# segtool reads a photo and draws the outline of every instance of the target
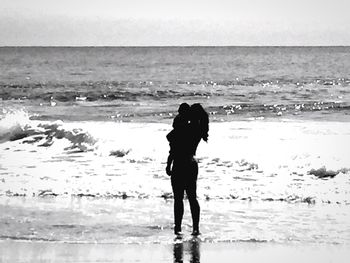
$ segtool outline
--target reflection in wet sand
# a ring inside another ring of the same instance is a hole
[[[191,263],[200,263],[200,241],[196,239],[192,239],[187,242],[176,243],[173,245],[173,249],[174,263],[182,263],[184,262],[184,258],[185,257],[183,256],[189,255]],[[185,255],[184,254],[184,248],[185,250]]]

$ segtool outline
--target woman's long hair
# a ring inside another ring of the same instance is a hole
[[[201,138],[205,141],[209,140],[208,139],[209,123],[209,118],[208,114],[201,105],[202,104],[196,103],[192,105],[191,106],[191,122],[196,128]]]

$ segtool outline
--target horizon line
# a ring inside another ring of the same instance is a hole
[[[241,48],[242,47],[247,48],[245,47],[252,48],[264,47],[283,48],[303,48],[312,47],[316,48],[335,47],[350,47],[350,43],[349,45],[129,45],[89,45],[0,45],[0,48],[198,48],[233,47],[237,47]]]

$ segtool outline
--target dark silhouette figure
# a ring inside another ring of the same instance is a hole
[[[175,226],[174,231],[176,235],[181,234],[181,226],[184,210],[183,200],[185,190],[189,201],[191,211],[193,227],[192,235],[199,235],[200,206],[197,200],[197,196],[196,191],[197,187],[198,165],[194,157],[195,156],[197,147],[201,139],[203,139],[207,142],[209,126],[208,128],[209,119],[207,114],[200,104],[193,104],[183,115],[180,111],[182,103],[179,109],[179,115],[175,117],[174,124],[176,119],[179,118],[184,125],[174,125],[174,128],[167,136],[170,146],[170,150],[167,162],[166,173],[171,176],[171,183],[174,196],[174,216]]]
[[[185,132],[190,120],[190,106],[186,103],[182,103],[179,107],[178,112],[179,114],[174,118],[173,125],[173,129],[167,136],[168,141],[173,144],[177,143],[176,140],[181,138],[181,133]]]
[[[186,241],[185,245],[188,245],[188,248],[186,250],[188,249],[190,254],[190,263],[200,263],[200,243],[198,240],[194,239],[195,240],[191,240],[187,243]],[[182,242],[180,243],[175,243],[173,247],[173,249],[174,263],[183,263],[184,261],[184,243]]]
[[[190,263],[200,263],[200,242],[197,240],[191,240],[189,246],[189,248],[191,255]]]
[[[173,247],[174,263],[183,263],[183,244],[182,242],[180,243],[175,243]]]

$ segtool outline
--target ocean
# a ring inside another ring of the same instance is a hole
[[[173,203],[170,179],[164,171],[169,148],[166,138],[180,103],[201,103],[210,115],[209,143],[201,142],[196,153],[199,164],[198,196],[201,207],[201,242],[257,242],[350,244],[350,47],[0,47],[0,240],[36,241],[78,243],[173,243]],[[191,217],[186,199],[183,231],[189,236],[191,229]]]

